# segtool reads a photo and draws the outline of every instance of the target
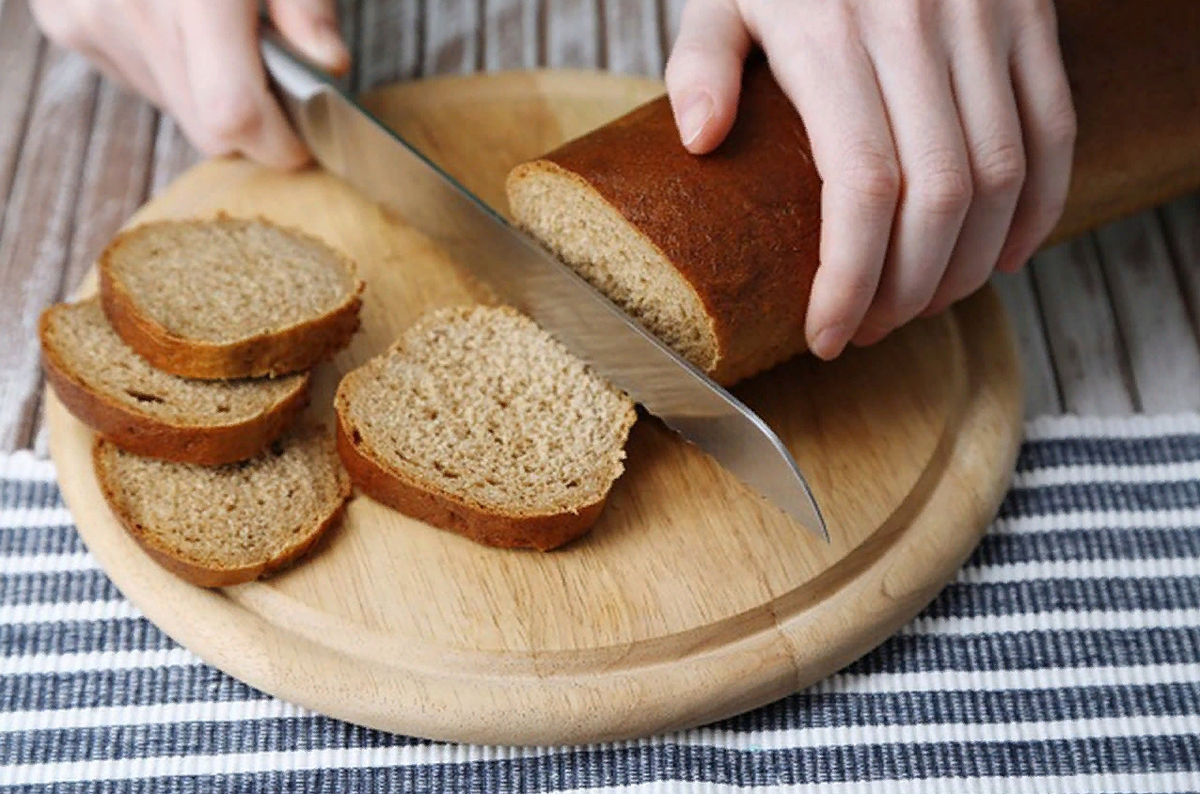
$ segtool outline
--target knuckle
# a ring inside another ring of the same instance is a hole
[[[869,305],[874,297],[878,286],[877,270],[865,267],[857,267],[839,275],[832,301],[836,310],[846,314],[854,313],[855,310]]]
[[[1078,129],[1077,115],[1069,93],[1064,91],[1053,102],[1048,112],[1045,127],[1045,135],[1050,145],[1056,149],[1068,149],[1073,147],[1077,137]]]
[[[1005,196],[1018,193],[1025,179],[1027,171],[1027,164],[1023,148],[1020,142],[1014,139],[1003,139],[994,142],[984,148],[977,157],[975,181],[980,193],[987,196]]]
[[[939,215],[950,215],[959,213],[966,209],[972,198],[974,190],[971,176],[967,167],[954,163],[943,163],[921,169],[920,173],[912,179],[911,193],[914,204],[925,211]]]
[[[895,158],[880,147],[866,146],[859,146],[847,156],[839,178],[844,187],[855,194],[871,208],[884,208],[894,206],[900,193],[902,180],[899,165]]]
[[[225,143],[237,140],[250,135],[257,131],[263,120],[262,110],[255,96],[246,89],[234,89],[214,97],[203,107],[204,125],[209,136],[218,142]]]

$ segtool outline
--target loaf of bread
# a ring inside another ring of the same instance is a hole
[[[341,467],[331,435],[319,425],[301,424],[294,427],[249,461],[213,467],[163,461],[137,456],[99,438],[93,448],[93,462],[100,488],[112,511],[136,542],[159,564],[188,581],[202,587],[218,587],[246,582],[272,574],[302,557],[340,518],[351,493],[349,478]]]
[[[513,221],[643,323],[653,333],[720,383],[731,384],[805,350],[804,311],[818,260],[819,184],[801,121],[760,60],[747,66],[737,120],[725,143],[713,154],[696,158],[682,147],[666,97],[643,105],[624,116],[511,171],[505,184]]]
[[[186,378],[226,379],[280,375],[307,370],[346,346],[358,328],[363,285],[352,262],[316,238],[260,220],[238,219],[222,216],[209,220],[162,221],[140,224],[116,236],[98,260],[103,308],[111,324],[124,341],[155,368]]]
[[[96,297],[75,303],[54,305],[42,313],[39,323],[43,368],[56,396],[76,418],[116,445],[139,455],[173,461],[212,465],[239,461],[253,456],[285,431],[308,404],[310,377],[306,372],[276,378],[227,381],[204,381],[183,378],[154,369],[122,341],[108,323]]]
[[[427,523],[489,546],[551,550],[585,534],[601,513],[613,484],[623,472],[624,446],[637,414],[630,399],[593,373],[528,318],[507,307],[451,307],[429,313],[405,333],[390,350],[344,376],[335,399],[339,453],[357,488],[376,501]]]

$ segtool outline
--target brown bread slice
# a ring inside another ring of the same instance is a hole
[[[71,304],[57,304],[44,311],[39,322],[43,369],[59,400],[75,417],[122,448],[147,457],[201,464],[222,464],[251,457],[284,432],[309,403],[310,375],[304,373],[269,379],[210,381],[187,379],[156,370],[131,350],[111,328],[96,297]]]
[[[324,532],[340,520],[352,487],[338,459],[333,439],[323,427],[307,424],[297,426],[249,461],[212,467],[153,460],[132,454],[98,438],[93,449],[93,464],[102,490],[111,510],[142,548],[162,566],[200,587],[221,587],[262,578],[290,564],[311,549]]]
[[[159,221],[136,226],[118,235],[99,257],[102,304],[117,333],[155,368],[181,376],[208,380],[280,375],[309,369],[347,345],[358,328],[363,285],[352,262],[316,238],[257,219],[251,220],[220,216],[211,220]]]
[[[637,414],[630,399],[593,373],[529,319],[508,307],[452,307],[429,313],[403,335],[390,350],[344,376],[336,396],[339,452],[356,486],[373,499],[420,520],[489,546],[551,550],[584,534],[599,517],[613,484],[623,472],[624,446]]]

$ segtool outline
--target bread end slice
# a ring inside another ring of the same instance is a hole
[[[38,319],[43,369],[55,394],[70,413],[94,431],[127,451],[146,457],[206,465],[230,463],[252,457],[292,425],[310,402],[310,375],[306,372],[275,380],[216,382],[188,380],[154,370],[131,350],[111,329],[95,297],[72,304],[57,304],[46,309]]]
[[[517,164],[506,177],[506,198],[517,225],[647,327],[650,331],[703,371],[721,374],[722,354],[714,321],[699,294],[656,245],[583,178],[546,158]]]
[[[103,308],[117,334],[155,368],[178,376],[201,379],[231,379],[282,375],[311,369],[346,346],[359,329],[364,285],[351,261],[312,236],[259,219],[243,220],[222,215],[213,220],[159,221],[139,225],[119,233],[99,257],[100,293]],[[343,282],[334,292],[337,296],[304,294],[289,285],[289,266],[304,260],[296,284],[330,279]],[[284,246],[297,255],[293,260],[280,253]]]
[[[214,467],[159,461],[134,455],[99,437],[93,445],[93,463],[101,491],[115,516],[144,551],[160,565],[192,584],[209,589],[258,580],[284,569],[309,552],[331,527],[340,522],[351,494],[350,481],[337,456],[334,441],[322,426],[305,424],[294,429],[250,461]]]
[[[624,446],[637,415],[630,399],[593,373],[528,318],[507,307],[451,307],[429,313],[405,333],[390,350],[344,376],[336,397],[338,451],[358,490],[390,508],[488,546],[549,551],[584,535],[602,514],[612,486],[623,472]]]

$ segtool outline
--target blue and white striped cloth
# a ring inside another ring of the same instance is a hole
[[[312,714],[269,697],[207,666],[148,623],[94,564],[62,504],[50,465],[23,454],[0,458],[0,791],[143,792],[309,791],[634,792],[803,788],[815,792],[1065,791],[1152,792],[1200,790],[1200,416],[1092,421],[1064,418],[1031,422],[1012,490],[981,545],[953,583],[919,617],[874,652],[818,685],[751,713],[700,729],[615,745],[529,749],[459,746],[376,732]]]

